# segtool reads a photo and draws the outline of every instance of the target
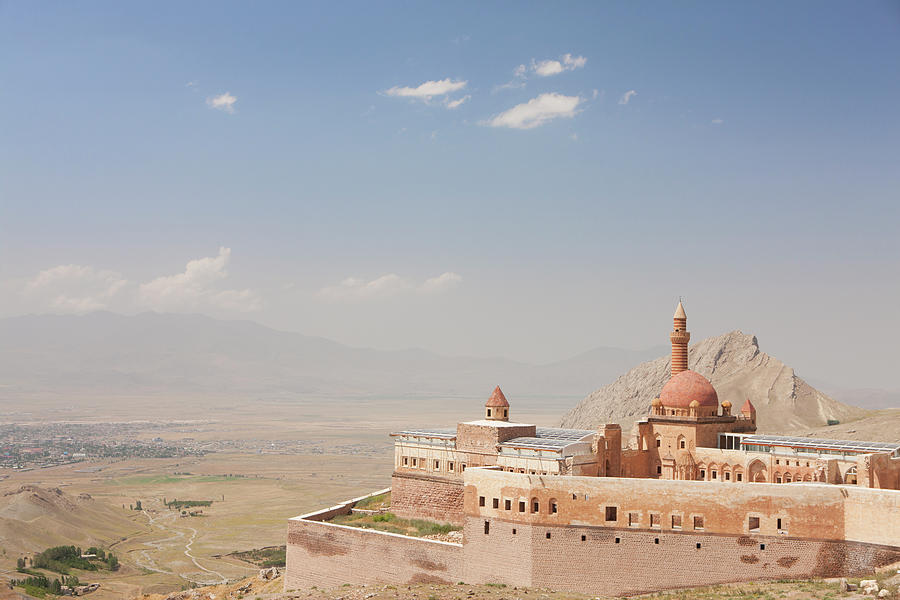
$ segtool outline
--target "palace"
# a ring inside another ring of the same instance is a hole
[[[676,587],[769,578],[853,575],[900,559],[900,444],[835,440],[756,434],[756,409],[748,399],[736,415],[705,377],[688,369],[687,315],[680,302],[673,317],[671,376],[624,447],[621,426],[607,423],[595,431],[540,427],[511,420],[511,405],[498,386],[488,398],[481,419],[459,423],[455,429],[427,428],[392,432],[395,445],[390,511],[397,516],[453,523],[464,529],[461,545],[344,526],[328,522],[336,515],[351,512],[358,499],[289,521],[286,588],[347,583],[434,581],[492,582],[613,595],[635,594]]]

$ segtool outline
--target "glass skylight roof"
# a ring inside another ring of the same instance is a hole
[[[893,443],[850,440],[835,440],[820,438],[768,435],[748,435],[741,438],[741,444],[750,444],[789,447],[813,448],[859,452],[894,452],[900,449],[900,443]]]

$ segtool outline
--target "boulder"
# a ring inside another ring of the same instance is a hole
[[[268,581],[276,578],[280,575],[277,567],[273,567],[266,569],[261,569],[257,578],[261,581]]]
[[[891,596],[891,593],[889,589],[885,588],[879,591],[877,595],[878,598],[887,598]]]
[[[848,582],[846,578],[840,578],[839,583],[839,591],[843,593],[847,592],[848,590]]]

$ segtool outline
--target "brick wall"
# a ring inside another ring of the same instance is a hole
[[[392,479],[391,512],[403,518],[421,518],[457,524],[463,524],[463,506],[464,488],[461,480],[414,473],[394,472]]]
[[[457,583],[462,577],[462,549],[460,545],[409,537],[383,532],[303,519],[299,517],[289,520],[287,539],[287,556],[285,580],[285,590],[313,587],[336,587],[345,583],[356,584],[389,583],[394,584],[423,583]]]
[[[526,585],[591,594],[618,596],[709,584],[768,579],[847,576],[869,574],[874,567],[900,560],[900,549],[858,543],[792,539],[767,536],[733,536],[573,526],[550,527],[487,518],[490,533],[484,534],[484,519],[471,517],[466,521],[465,580],[471,583],[497,582],[509,585]]]

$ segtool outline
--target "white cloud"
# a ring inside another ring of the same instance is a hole
[[[227,91],[219,95],[207,98],[206,103],[211,108],[223,111],[230,114],[234,114],[234,106],[238,99]]]
[[[452,101],[448,99],[445,101],[445,106],[449,109],[455,109],[464,103],[471,99],[471,95],[466,95],[458,99]]]
[[[514,71],[512,80],[504,84],[497,85],[492,89],[492,93],[507,89],[517,89],[524,88],[527,69],[526,65],[520,64]]]
[[[560,60],[545,60],[538,62],[532,61],[532,70],[537,76],[545,77],[555,75],[567,71],[571,71],[585,66],[587,59],[582,56],[573,57],[569,52],[562,56]]]
[[[261,299],[257,293],[251,290],[219,290],[216,285],[228,276],[226,268],[230,259],[231,249],[222,247],[216,257],[208,257],[192,260],[187,263],[184,272],[173,275],[160,277],[139,286],[138,295],[140,304],[145,307],[160,311],[184,311],[201,310],[205,308],[243,312],[257,310],[262,306]]]
[[[492,127],[505,127],[517,129],[531,129],[537,127],[557,118],[572,118],[579,112],[577,108],[583,99],[578,96],[567,96],[556,93],[544,93],[526,102],[515,106],[479,124]]]
[[[396,97],[405,97],[423,100],[427,102],[436,96],[443,96],[464,89],[468,82],[464,80],[452,80],[446,77],[446,79],[434,81],[427,81],[416,87],[396,86],[382,92],[384,95]]]
[[[435,294],[445,292],[459,285],[462,281],[462,276],[452,272],[446,272],[436,277],[430,278],[419,284],[393,273],[386,274],[369,281],[364,279],[351,277],[343,280],[338,285],[325,287],[318,292],[318,296],[332,300],[362,300],[387,298],[405,294]]]
[[[720,118],[716,118],[712,120],[711,123],[715,125],[720,125],[724,123],[724,120]]]
[[[43,308],[62,313],[79,313],[107,309],[111,301],[129,283],[118,273],[106,270],[98,270],[92,267],[71,264],[58,266],[42,271],[26,283],[24,293],[30,302]]]
[[[629,90],[622,95],[619,100],[617,104],[623,105],[627,105],[633,96],[637,95],[637,92],[634,90]]]
[[[592,99],[596,100],[601,94],[600,90],[596,89],[595,88],[592,92]]]

